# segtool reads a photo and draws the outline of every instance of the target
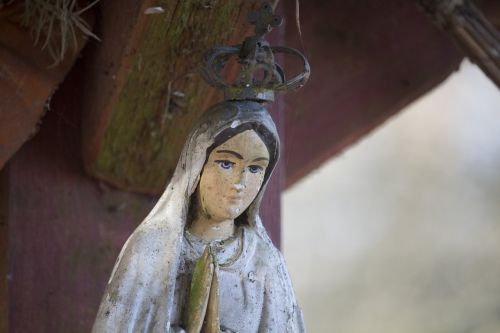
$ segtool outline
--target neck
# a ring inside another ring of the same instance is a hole
[[[208,241],[219,240],[223,240],[233,236],[235,228],[233,219],[219,220],[206,216],[199,216],[192,221],[191,225],[188,229],[190,233],[203,240]]]

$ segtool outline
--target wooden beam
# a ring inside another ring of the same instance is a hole
[[[452,35],[470,59],[479,66],[488,77],[500,88],[500,33],[475,3],[473,0],[418,0],[418,3],[447,31]]]
[[[497,29],[498,30],[500,30],[500,2],[497,0],[475,0],[475,2],[477,6],[486,17]]]
[[[260,2],[239,0],[231,1],[146,1],[141,4],[135,0],[102,2],[99,34],[103,42],[94,44],[88,54],[84,112],[83,143],[83,152],[86,170],[90,175],[106,181],[122,189],[151,193],[160,193],[171,175],[183,144],[191,127],[206,108],[216,100],[214,91],[203,82],[197,72],[203,55],[208,48],[225,43],[233,44],[241,41],[248,27],[245,23],[246,14]],[[146,15],[147,9],[160,6],[159,14]]]
[[[76,28],[77,44],[76,50],[69,52],[62,63],[54,66],[54,61],[49,52],[42,49],[41,43],[34,45],[33,35],[28,28],[24,27],[21,21],[21,17],[23,10],[23,2],[15,0],[12,4],[0,6],[0,155],[0,169],[21,146],[37,132],[39,124],[47,108],[49,99],[70,69],[87,40]],[[93,22],[93,14],[89,11],[84,14],[87,21]]]
[[[9,234],[8,214],[9,196],[8,189],[9,191],[8,182],[8,168],[5,168],[0,171],[0,278],[1,276],[0,285],[0,332],[3,333],[9,332],[9,291],[8,287],[9,279],[9,265],[8,256]]]
[[[398,112],[405,106],[432,89],[458,68],[463,56],[455,47],[451,38],[437,27],[414,3],[396,0],[379,1],[375,0],[344,1],[340,0],[330,1],[313,0],[300,2],[303,46],[300,42],[295,22],[295,5],[289,2],[287,28],[287,44],[304,50],[310,60],[312,72],[310,81],[301,91],[286,96],[287,106],[285,111],[286,175],[286,185],[290,186],[319,166],[325,161],[341,152]],[[286,69],[294,69],[291,62]]]

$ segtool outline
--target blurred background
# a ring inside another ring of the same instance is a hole
[[[286,191],[283,196],[283,249],[309,332],[363,333],[394,332],[456,333],[461,332],[497,333],[500,329],[500,91],[479,69],[468,61],[463,61],[458,70],[436,88],[414,102],[362,140],[325,164]]]

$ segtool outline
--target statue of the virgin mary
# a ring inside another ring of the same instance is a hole
[[[262,89],[246,90],[236,89],[236,95],[208,110],[189,135],[170,183],[154,208],[125,243],[113,270],[103,297],[93,329],[93,333],[110,332],[239,332],[304,332],[303,321],[281,253],[273,245],[260,220],[259,207],[268,181],[279,155],[279,138],[274,124],[263,104]],[[308,71],[299,81],[303,83],[308,77]],[[216,51],[210,61],[214,61],[220,54]],[[264,96],[271,96],[268,91]]]

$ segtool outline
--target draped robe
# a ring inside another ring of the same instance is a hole
[[[216,136],[225,129],[251,123],[266,127],[276,144],[276,150],[270,153],[272,161],[267,169],[272,171],[279,155],[279,140],[275,126],[266,109],[260,103],[249,101],[227,101],[210,108],[189,135],[170,183],[154,208],[129,238],[121,250],[105,291],[92,332],[97,333],[176,332],[182,327],[182,311],[187,297],[186,292],[192,272],[190,266],[200,254],[200,244],[193,240],[189,241],[184,234],[190,198],[194,191],[205,162],[207,149],[212,145]],[[258,214],[260,203],[271,172],[267,172],[259,194],[243,214],[245,220],[241,231],[242,253],[226,270],[220,269],[219,291],[221,325],[236,332],[304,332],[302,319],[282,256],[273,245],[262,224]]]

